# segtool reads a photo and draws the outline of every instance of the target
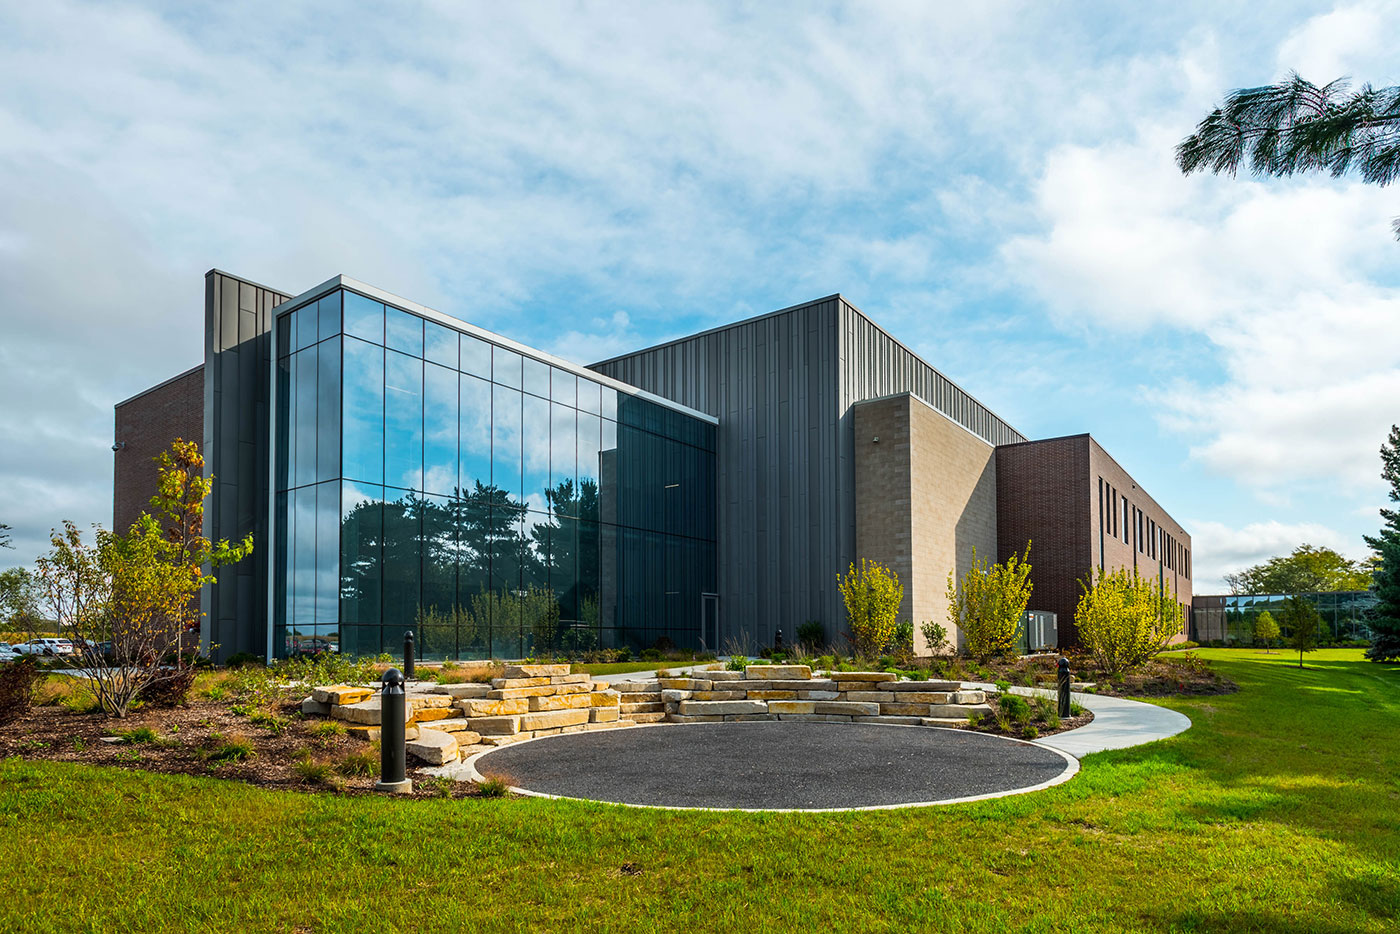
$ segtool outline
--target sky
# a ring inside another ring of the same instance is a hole
[[[60,521],[111,523],[113,404],[202,360],[203,272],[214,266],[293,294],[342,273],[583,364],[837,291],[1030,438],[1089,432],[1193,535],[1196,593],[1221,592],[1223,574],[1308,542],[1360,558],[1386,498],[1377,451],[1400,414],[1400,248],[1388,226],[1400,210],[1400,190],[1328,178],[1182,177],[1172,149],[1231,89],[1277,81],[1294,69],[1310,80],[1400,84],[1400,3],[601,3],[205,4],[48,1],[0,6],[0,515],[16,547],[0,553],[0,567],[32,563]]]

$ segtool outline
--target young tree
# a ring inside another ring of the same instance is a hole
[[[903,597],[903,587],[894,571],[878,563],[862,558],[859,568],[852,564],[846,575],[838,575],[838,587],[847,609],[852,639],[857,655],[869,658],[878,655],[894,636],[899,608]]]
[[[1262,643],[1267,651],[1271,646],[1274,640],[1280,636],[1280,630],[1278,624],[1270,612],[1266,610],[1260,613],[1254,623],[1254,637],[1257,642]]]
[[[1315,606],[1307,599],[1297,594],[1286,599],[1280,614],[1282,624],[1288,632],[1290,646],[1299,652],[1299,667],[1303,668],[1303,653],[1314,650],[1317,646],[1323,622]]]
[[[1168,640],[1182,630],[1182,612],[1180,604],[1156,581],[1140,576],[1136,568],[1099,573],[1092,587],[1081,581],[1082,594],[1075,613],[1075,623],[1081,643],[1093,656],[1098,667],[1108,675],[1117,675],[1144,664],[1164,649]]]
[[[1366,182],[1385,186],[1400,176],[1400,87],[1372,88],[1369,84],[1352,93],[1347,82],[1339,79],[1319,88],[1294,73],[1286,80],[1273,85],[1236,90],[1228,95],[1223,105],[1208,115],[1176,149],[1177,162],[1184,175],[1199,170],[1234,175],[1247,158],[1250,170],[1257,176],[1288,176],[1302,172],[1322,171],[1337,177],[1356,173]],[[1393,222],[1396,237],[1400,239],[1400,218]]]
[[[1276,556],[1265,562],[1225,576],[1232,592],[1238,594],[1284,594],[1357,590],[1370,588],[1373,569],[1371,562],[1350,560],[1334,550],[1303,543],[1288,556]]]
[[[0,626],[14,632],[31,632],[37,630],[41,620],[39,614],[40,597],[37,582],[33,574],[25,568],[17,567],[0,572]]]
[[[1014,652],[1019,632],[1032,591],[1029,575],[1031,570],[1028,560],[1030,545],[1029,541],[1023,555],[1012,554],[1006,564],[996,563],[990,565],[978,559],[974,547],[971,566],[963,578],[960,587],[956,585],[953,572],[949,572],[947,580],[948,620],[963,634],[966,650],[973,656],[982,660]]]
[[[1372,632],[1372,644],[1366,656],[1377,663],[1400,659],[1400,510],[1381,508],[1383,526],[1376,536],[1365,536],[1366,544],[1379,555],[1379,567],[1374,576],[1374,591],[1378,601],[1370,613],[1368,622]],[[1387,442],[1381,446],[1382,476],[1390,485],[1389,497],[1392,502],[1400,502],[1400,426],[1392,426]]]
[[[75,525],[65,521],[63,532],[52,535],[50,554],[38,560],[39,572],[48,604],[62,628],[70,632],[79,654],[74,659],[107,715],[123,718],[139,694],[171,685],[187,685],[192,678],[193,653],[185,651],[184,640],[198,630],[200,615],[197,600],[202,584],[216,580],[203,569],[234,563],[252,552],[252,536],[232,547],[227,541],[212,543],[202,533],[203,505],[214,480],[202,476],[204,462],[195,444],[178,439],[157,459],[158,488],[151,502],[161,521],[144,512],[125,536],[96,527],[93,542],[87,545]]]

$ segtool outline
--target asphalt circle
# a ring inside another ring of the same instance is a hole
[[[514,788],[525,793],[644,806],[683,808],[803,810],[874,808],[934,804],[1032,790],[1069,779],[1077,769],[1077,761],[1062,752],[1037,745],[969,731],[884,725],[794,721],[743,721],[651,726],[557,735],[500,747],[476,758],[471,764],[479,774],[506,777]]]

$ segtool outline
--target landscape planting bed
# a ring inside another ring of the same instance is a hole
[[[470,764],[478,774],[504,777],[521,792],[635,805],[686,808],[815,810],[910,806],[1032,790],[1069,779],[1078,768],[1074,758],[1035,744],[962,730],[874,724],[777,721],[736,721],[713,723],[670,724],[601,733],[566,734],[504,746],[476,757]]]

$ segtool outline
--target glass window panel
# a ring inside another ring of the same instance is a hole
[[[494,489],[493,498],[498,501],[519,503],[522,493],[521,441],[522,393],[497,384],[493,392],[492,421],[492,485]]]
[[[339,599],[340,485],[339,481],[316,484],[317,512],[316,522],[317,550],[315,578],[316,598],[316,624],[334,626],[339,624]]]
[[[459,375],[455,369],[450,370],[433,364],[425,364],[424,397],[424,489],[430,492],[446,495],[453,494],[458,485]]]
[[[381,484],[384,477],[384,351],[381,347],[348,337],[344,343],[343,476],[373,484]]]
[[[460,369],[464,372],[489,380],[491,379],[491,344],[466,334],[461,334],[460,339]]]
[[[547,590],[549,583],[549,567],[551,559],[550,546],[550,538],[553,525],[549,516],[543,512],[529,510],[523,514],[523,529],[525,538],[522,544],[521,557],[521,584],[524,589],[532,589]]]
[[[578,408],[592,414],[601,414],[601,385],[591,380],[580,378],[577,379]]]
[[[459,441],[460,447],[459,480],[464,498],[481,497],[481,490],[491,486],[491,420],[492,384],[468,375],[461,375],[459,379]]]
[[[495,383],[516,388],[521,388],[522,382],[522,359],[520,354],[498,346],[492,346],[493,366],[492,377]]]
[[[383,345],[385,313],[383,304],[353,292],[345,291],[343,294],[344,332],[375,344]]]
[[[603,417],[616,421],[618,416],[617,391],[607,386],[600,386],[601,402],[601,413]]]
[[[285,643],[285,628],[291,617],[291,589],[289,584],[294,558],[293,552],[289,547],[289,542],[293,540],[289,534],[290,523],[295,519],[289,512],[291,505],[288,493],[278,492],[275,499],[275,526],[274,533],[275,561],[273,575],[274,599],[274,625],[279,629],[274,635],[274,647]]]
[[[577,446],[579,487],[591,483],[596,491],[600,473],[601,418],[585,413],[578,413],[578,441]]]
[[[320,299],[317,304],[319,324],[319,340],[325,340],[341,332],[341,290],[336,290]]]
[[[424,321],[417,316],[391,306],[386,306],[386,347],[416,357],[423,357],[423,343]]]
[[[318,318],[315,303],[298,309],[293,314],[294,345],[298,351],[316,343],[318,339]]]
[[[459,365],[459,332],[435,322],[425,320],[424,356],[428,361],[457,370]]]
[[[341,438],[341,338],[333,337],[321,343],[318,348],[317,468],[316,473],[319,482],[339,478],[341,474],[340,442]]]
[[[277,351],[279,358],[287,356],[293,350],[291,338],[291,328],[292,314],[282,314],[277,319],[276,325],[277,331],[276,335]]]
[[[526,394],[523,399],[522,443],[523,459],[523,501],[532,509],[542,512],[548,511],[551,491],[550,478],[550,403],[546,400]]]
[[[551,442],[549,478],[551,493],[550,509],[564,515],[577,516],[579,491],[577,479],[577,412],[572,408],[555,403],[551,408],[551,423],[550,430]]]
[[[378,486],[346,482],[342,485],[340,542],[341,552],[340,592],[342,624],[379,624],[382,583],[383,488]]]
[[[553,401],[571,406],[576,406],[578,401],[578,377],[570,372],[556,367],[552,369],[551,388],[551,397]]]
[[[455,657],[457,652],[457,626],[453,612],[457,591],[457,534],[452,518],[451,500],[447,497],[429,496],[422,501],[423,519],[423,606],[415,633],[423,659]]]
[[[557,517],[551,529],[551,558],[549,572],[549,586],[555,600],[559,619],[563,621],[576,621],[579,617],[578,571],[579,555],[578,519],[566,517]]]
[[[421,360],[389,351],[386,355],[385,376],[385,475],[388,485],[421,491],[423,482],[423,418],[422,395],[423,364]]]
[[[492,641],[493,653],[507,657],[519,657],[521,650],[522,602],[520,597],[521,583],[521,564],[520,557],[525,537],[521,509],[495,506],[492,512],[492,525],[495,531],[492,546],[491,579],[494,601],[492,619]]]
[[[317,442],[317,351],[312,347],[295,355],[295,370],[296,388],[295,392],[296,414],[293,430],[294,457],[293,486],[301,486],[314,482],[316,478],[317,462],[316,452]]]
[[[550,367],[546,364],[528,357],[523,357],[523,389],[527,392],[548,399],[550,395]]]
[[[383,508],[384,531],[383,548],[384,579],[383,584],[383,616],[386,639],[401,652],[404,631],[415,628],[421,599],[422,570],[421,561],[421,500],[411,491],[386,488],[386,501]]]
[[[293,504],[294,515],[290,530],[293,536],[292,600],[290,617],[294,647],[298,644],[301,631],[314,625],[317,610],[316,595],[316,525],[317,511],[315,486],[306,486],[293,491],[289,497]]]
[[[284,357],[277,362],[276,400],[275,475],[276,490],[288,489],[290,477],[289,469],[292,459],[289,454],[290,424],[295,408],[292,394],[294,383],[292,379],[293,357]]]

